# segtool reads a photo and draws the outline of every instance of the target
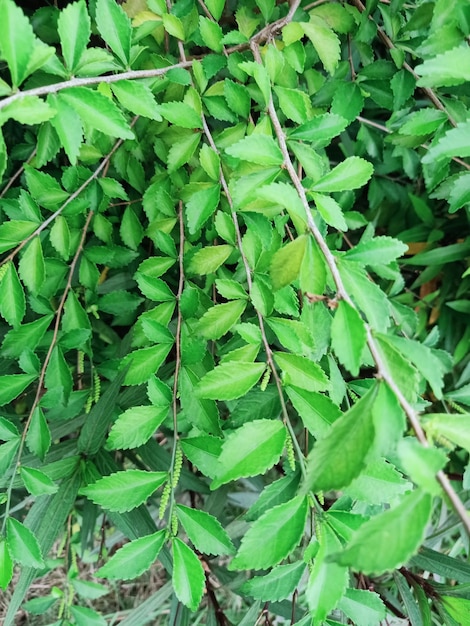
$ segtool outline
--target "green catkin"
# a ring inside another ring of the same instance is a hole
[[[286,441],[286,448],[287,460],[289,464],[290,470],[295,471],[296,464],[295,461],[295,455],[293,443],[291,436],[288,433]]]
[[[101,390],[101,381],[99,376],[95,369],[93,375],[94,399],[93,397],[93,399],[96,404],[100,398]]]
[[[447,402],[452,409],[458,413],[463,414],[467,414],[468,410],[467,412],[465,409],[455,402],[447,399]]]
[[[0,282],[1,282],[3,278],[6,273],[9,266],[9,263],[6,263],[0,267]]]
[[[175,511],[172,515],[171,522],[171,530],[172,536],[176,536],[178,532],[178,519],[176,514]]]
[[[77,354],[77,373],[80,375],[84,373],[84,362],[85,354],[83,351],[79,350]]]
[[[183,464],[183,453],[181,448],[178,443],[176,449],[174,465],[172,483],[172,487],[175,489],[179,481]]]
[[[260,387],[261,391],[265,391],[268,385],[270,378],[271,374],[271,370],[268,368],[267,368],[263,376],[263,378],[260,384]]]
[[[90,411],[92,407],[93,403],[93,395],[91,392],[87,399],[87,401],[85,407],[85,412],[87,415]]]
[[[169,501],[171,493],[171,489],[172,489],[170,481],[167,481],[163,489],[160,503],[159,512],[159,519],[161,520],[163,517]]]

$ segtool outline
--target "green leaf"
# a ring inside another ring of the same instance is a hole
[[[32,125],[39,124],[48,121],[56,115],[56,111],[46,102],[36,96],[25,96],[19,100],[3,108],[1,115],[6,120],[10,118],[15,120],[22,124]]]
[[[0,313],[7,323],[15,328],[19,326],[25,314],[26,306],[24,293],[15,267],[13,263],[9,262],[6,266],[6,270],[0,283]]]
[[[249,92],[246,87],[227,78],[224,81],[224,96],[230,109],[240,116],[245,118],[249,115],[251,100]]]
[[[274,465],[279,460],[285,444],[286,432],[284,425],[279,420],[263,420],[250,421],[227,436],[223,443],[211,489],[216,489],[224,484],[242,477],[253,476],[263,473]]]
[[[408,250],[408,246],[397,239],[386,236],[379,236],[367,241],[361,242],[345,253],[345,258],[361,263],[372,266],[377,265],[385,265],[394,261]]]
[[[109,559],[95,574],[99,577],[110,579],[129,580],[139,576],[149,569],[157,557],[164,544],[166,533],[164,529],[154,533],[134,540],[128,543],[116,551]]]
[[[19,374],[15,375],[8,375],[0,376],[0,406],[7,404],[19,396],[37,377],[35,374]]]
[[[168,413],[169,406],[160,407],[150,406],[133,406],[122,413],[113,424],[106,445],[107,449],[129,449],[137,447],[147,442],[166,417]]]
[[[51,445],[52,440],[50,430],[41,408],[37,406],[32,414],[30,426],[26,436],[26,442],[29,450],[43,461]]]
[[[25,285],[34,295],[38,294],[45,279],[45,266],[41,240],[39,236],[34,236],[28,245],[23,255],[19,264],[19,273],[22,280]]]
[[[367,338],[365,324],[358,312],[346,301],[340,300],[336,309],[331,328],[331,337],[332,347],[338,359],[348,370],[354,376],[358,375]]]
[[[309,237],[300,269],[299,281],[301,290],[307,294],[320,295],[324,293],[326,285],[327,273],[323,255],[320,250],[317,243],[313,237]]]
[[[233,250],[233,246],[225,244],[202,248],[195,253],[192,257],[189,264],[188,269],[191,273],[202,275],[214,273],[228,258]]]
[[[71,605],[70,608],[70,612],[73,617],[75,626],[106,626],[107,622],[101,615],[92,609],[87,607]]]
[[[362,501],[372,505],[374,504],[393,503],[397,497],[410,490],[412,486],[411,483],[403,479],[402,475],[398,472],[392,464],[387,462],[383,459],[378,459],[370,463],[352,483],[345,489],[345,493],[356,500]]]
[[[8,221],[0,225],[0,253],[4,252],[14,247],[34,232],[38,226],[35,222],[19,220],[11,220],[13,221]]]
[[[100,479],[94,483],[80,489],[80,494],[85,496],[106,510],[122,513],[135,508],[147,500],[148,497],[166,481],[167,477],[167,472],[152,472],[134,469],[130,469],[125,471],[120,471]]]
[[[222,441],[218,438],[210,436],[201,436],[199,437],[192,437],[181,440],[181,446],[186,457],[203,473],[211,478],[215,475],[218,459],[221,453]]]
[[[44,567],[44,562],[38,542],[31,530],[26,527],[14,518],[10,517],[7,520],[7,540],[11,556],[17,562],[24,566],[37,568]]]
[[[299,355],[281,352],[275,352],[274,357],[277,364],[281,369],[283,373],[283,381],[285,385],[290,385],[294,384],[298,387],[313,392],[324,391],[330,387],[330,383],[323,369],[316,363],[305,357]]]
[[[200,378],[188,367],[182,367],[180,372],[179,381],[179,387],[181,402],[184,414],[188,416],[193,424],[203,432],[210,434],[220,435],[220,425],[219,414],[216,403],[212,400],[205,399],[198,397],[194,390]]]
[[[355,570],[368,574],[379,575],[397,568],[408,561],[417,550],[424,540],[426,529],[432,510],[432,496],[417,490],[407,493],[398,505],[377,515],[362,525],[344,551],[339,553],[335,557],[335,561],[343,565],[350,566]]]
[[[158,105],[158,111],[163,118],[167,119],[170,123],[183,128],[193,129],[202,128],[202,119],[199,113],[197,113],[195,109],[185,102],[174,101],[161,104]]]
[[[61,98],[71,107],[77,112],[86,126],[100,131],[107,135],[124,139],[134,139],[134,134],[117,106],[108,98],[99,92],[83,87],[75,87],[72,89],[66,89],[61,92]],[[99,0],[103,3],[112,3],[114,0]]]
[[[427,420],[424,425],[427,433],[437,439],[441,436],[445,437],[458,446],[470,451],[470,433],[468,430],[468,423],[469,415],[452,414],[442,413],[433,413],[431,419]]]
[[[336,192],[356,189],[366,184],[371,177],[373,172],[373,167],[371,163],[360,157],[352,156],[347,158],[335,167],[312,186],[312,190],[318,192]]]
[[[341,231],[347,231],[348,227],[341,208],[339,204],[331,197],[316,193],[312,193],[312,197],[319,212],[327,224]]]
[[[245,300],[234,300],[221,304],[215,305],[206,311],[197,324],[197,330],[204,338],[214,340],[219,339],[224,335],[236,324],[248,304]]]
[[[30,23],[19,6],[18,6],[11,0],[0,0],[0,14],[2,17],[0,21],[0,48],[1,56],[7,63],[12,79],[13,87],[17,88],[29,74],[28,67],[34,52],[35,44],[36,40]]]
[[[51,121],[51,124],[55,129],[66,154],[73,165],[76,163],[83,140],[83,126],[79,115],[68,103],[61,93],[57,94],[48,94],[48,102],[57,112],[55,116]]]
[[[48,390],[48,394],[53,396],[58,404],[67,404],[72,389],[73,383],[71,372],[63,354],[63,350],[57,344],[53,349],[51,355],[46,371],[45,378],[45,385]]]
[[[13,574],[13,563],[12,559],[10,555],[9,547],[5,539],[2,537],[0,540],[0,588],[5,590],[10,582],[12,578]],[[1,10],[1,4],[0,7]]]
[[[50,242],[57,252],[66,260],[70,257],[70,230],[68,224],[67,219],[61,215],[56,217],[56,218],[49,234]]]
[[[26,164],[25,169],[26,182],[29,190],[34,199],[42,206],[48,209],[54,210],[60,205],[64,203],[69,198],[69,194],[63,190],[57,180],[50,175],[39,171]]]
[[[45,474],[39,470],[22,465],[20,468],[20,476],[28,492],[37,497],[38,496],[46,494],[52,494],[58,491],[58,486]]]
[[[320,546],[313,565],[307,586],[306,593],[307,601],[311,612],[315,619],[315,623],[321,623],[336,605],[344,593],[347,585],[348,575],[348,569],[329,560],[330,555],[341,548],[341,542],[328,524],[322,523],[319,530],[318,537]]]
[[[331,489],[341,489],[350,484],[360,473],[365,466],[368,455],[374,441],[373,407],[377,392],[377,385],[374,385],[368,392],[353,405],[351,409],[335,420],[328,433],[314,445],[307,462],[307,472],[303,491],[327,491]]]
[[[165,360],[171,349],[171,344],[161,344],[152,347],[136,350],[128,354],[121,362],[121,368],[128,368],[124,382],[124,385],[137,385],[147,382],[152,375],[156,373]]]
[[[151,91],[146,85],[135,80],[122,80],[111,84],[111,88],[114,94],[122,106],[133,113],[139,115],[158,121],[162,120],[156,101]]]
[[[417,396],[419,381],[418,371],[412,365],[391,343],[388,339],[388,336],[376,334],[375,339],[377,347],[381,356],[382,361],[387,369],[390,376],[401,390],[404,395],[410,402],[414,402]]]
[[[265,602],[269,601],[276,602],[290,597],[295,591],[305,570],[306,565],[303,561],[300,561],[289,564],[276,566],[267,574],[263,576],[255,576],[243,584],[240,590],[244,593]]]
[[[310,15],[310,22],[305,22],[299,23],[303,30],[314,46],[323,65],[328,72],[332,75],[335,71],[339,61],[341,52],[340,47],[340,41],[337,35],[331,29],[325,20],[315,15]]]
[[[207,47],[216,52],[222,52],[223,46],[222,40],[223,36],[223,32],[219,24],[207,18],[208,17],[199,16],[199,29],[202,39]]]
[[[292,404],[300,416],[305,427],[318,439],[326,435],[331,424],[342,415],[341,411],[337,405],[327,396],[292,385],[286,386],[286,392]],[[297,383],[299,381],[293,380]]]
[[[19,437],[11,438],[11,439],[5,443],[0,445],[0,476],[4,476],[9,469],[15,458],[15,456],[19,448],[21,439]]]
[[[123,65],[127,67],[130,62],[130,58],[132,31],[130,19],[121,7],[113,0],[97,0],[96,7],[96,21],[100,35],[119,59]]]
[[[306,123],[309,120],[313,113],[310,99],[306,93],[297,89],[291,89],[278,86],[274,86],[274,90],[278,97],[280,107],[285,116],[298,124]]]
[[[177,141],[169,148],[167,161],[169,173],[174,172],[180,167],[190,161],[200,141],[200,133],[191,133],[183,137]]]
[[[89,42],[91,31],[91,25],[85,2],[80,0],[77,2],[71,3],[59,13],[58,24],[57,24],[60,40],[62,52],[66,67],[73,73],[78,65],[79,61]]]
[[[184,41],[185,37],[185,33],[183,24],[181,20],[175,15],[170,13],[164,13],[162,16],[163,23],[166,31],[168,34],[176,38]]]
[[[435,144],[431,146],[427,153],[422,158],[422,164],[432,164],[437,161],[454,157],[466,157],[470,156],[470,121],[466,121],[447,131]]]
[[[429,108],[425,108],[414,112],[405,118],[405,122],[399,129],[399,134],[423,136],[435,132],[448,118],[444,112]]]
[[[350,588],[346,590],[345,594],[338,604],[338,608],[344,612],[354,623],[359,623],[363,626],[375,626],[386,619],[387,610],[382,600],[379,595],[371,591]]]
[[[265,569],[278,564],[292,552],[301,540],[303,534],[308,512],[307,497],[298,496],[287,502],[274,507],[265,513],[257,520],[253,524],[243,538],[238,552],[230,564],[230,569]]]
[[[460,598],[451,596],[447,596],[443,595],[441,598],[443,605],[445,609],[454,620],[459,624],[465,624],[469,617],[470,611],[470,600],[466,598]]]
[[[273,255],[270,268],[271,281],[275,290],[280,289],[296,280],[299,275],[306,248],[308,236],[304,235],[288,243],[283,247],[277,250]]]
[[[436,478],[436,474],[443,469],[448,461],[446,453],[441,449],[429,447],[425,447],[413,438],[404,438],[398,442],[397,450],[401,464],[403,469],[414,483],[419,486],[422,490],[435,496],[441,496],[441,487]]]
[[[196,395],[200,397],[216,400],[232,400],[240,397],[244,395],[256,384],[266,368],[265,363],[237,362],[228,362],[217,366],[202,377],[195,390]]]
[[[223,12],[224,7],[225,3],[225,0],[206,0],[205,4],[214,18],[215,20],[219,20]]]
[[[466,258],[470,252],[470,241],[463,241],[463,242],[435,248],[420,253],[406,260],[406,263],[412,265],[442,265]]]
[[[173,566],[172,581],[175,593],[180,602],[186,606],[192,611],[196,611],[202,598],[204,590],[205,577],[202,565],[195,553],[184,543],[179,539],[175,537],[172,542]]]
[[[416,73],[421,77],[418,81],[418,86],[427,87],[454,86],[470,81],[470,51],[467,46],[463,45],[433,56],[414,68]]]
[[[5,441],[9,441],[18,437],[20,433],[17,427],[8,419],[4,417],[0,417],[0,440]]]
[[[204,511],[191,508],[180,504],[175,508],[178,518],[190,540],[199,552],[212,555],[227,555],[235,553],[235,549],[227,533],[223,528],[217,518]]]
[[[270,136],[258,133],[248,136],[225,149],[225,151],[231,156],[242,160],[267,166],[278,166],[282,165],[284,159],[281,151],[274,139]]]
[[[206,187],[194,193],[186,204],[186,209],[185,213],[189,231],[193,235],[202,227],[213,214],[217,208],[220,200],[220,185],[217,184]],[[215,171],[217,174],[217,180],[219,175],[218,166],[214,164]],[[204,148],[211,149],[204,145],[201,150],[201,154]]]

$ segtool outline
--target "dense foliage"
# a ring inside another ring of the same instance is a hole
[[[467,0],[314,2],[191,0],[100,0],[31,9],[9,0],[0,0],[0,256],[0,482],[1,494],[0,575],[5,626],[13,624],[20,607],[55,624],[91,625],[160,623],[229,625],[278,624],[410,624],[414,626],[470,624],[470,568],[466,563],[470,519],[465,509],[470,481],[469,269],[470,141],[470,5]],[[155,568],[168,579],[140,605],[107,616],[105,594]],[[34,579],[63,569],[63,584],[33,598],[28,593]]]

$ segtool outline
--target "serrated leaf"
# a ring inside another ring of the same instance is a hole
[[[231,156],[242,160],[267,166],[280,166],[283,162],[283,156],[281,151],[275,140],[270,136],[257,133],[249,136],[228,147],[225,151]]]
[[[275,352],[274,356],[276,363],[281,369],[283,373],[283,381],[285,385],[294,385],[312,392],[324,391],[330,387],[330,383],[323,369],[316,363],[305,357],[295,354],[280,352]]]
[[[216,517],[204,511],[178,504],[176,508],[178,518],[190,540],[199,552],[212,555],[227,555],[235,553],[235,549],[228,535]]]
[[[4,252],[12,248],[30,235],[36,230],[38,226],[36,222],[20,220],[11,220],[13,221],[8,221],[0,225],[0,253]]]
[[[70,612],[74,620],[74,624],[77,626],[106,626],[107,622],[104,617],[92,609],[88,608],[88,607],[72,605],[70,608]]]
[[[185,214],[190,234],[195,234],[207,221],[214,213],[218,206],[220,198],[220,185],[211,185],[194,193],[186,204]],[[218,179],[218,168],[216,165],[217,177]],[[207,146],[204,145],[200,152]]]
[[[204,590],[205,577],[202,565],[195,553],[184,543],[179,539],[175,537],[172,542],[173,564],[172,582],[175,593],[180,602],[186,606],[192,611],[196,611],[202,598]]]
[[[199,143],[201,137],[199,133],[191,133],[172,144],[168,152],[167,162],[169,173],[176,171],[180,167],[190,161]]]
[[[0,588],[5,590],[10,582],[12,578],[13,574],[13,562],[9,551],[9,547],[5,539],[2,537],[0,540]]]
[[[228,258],[233,251],[233,247],[227,244],[223,244],[210,247],[206,247],[199,250],[192,256],[187,270],[193,273],[202,275],[214,273]]]
[[[36,407],[32,415],[30,425],[26,437],[26,442],[31,453],[37,456],[43,461],[51,445],[51,435],[48,424],[40,407]]]
[[[301,540],[305,526],[308,510],[307,498],[298,496],[287,502],[274,507],[265,513],[257,520],[253,524],[243,538],[238,552],[230,565],[230,569],[265,569],[278,564],[292,552]]]
[[[280,421],[263,419],[246,423],[228,436],[223,443],[211,489],[216,489],[222,485],[238,478],[262,474],[279,460],[285,444],[286,432],[284,425]]]
[[[121,361],[121,366],[124,370],[128,365],[128,368],[124,382],[125,385],[137,385],[147,382],[152,375],[156,373],[165,360],[171,349],[171,345],[166,344],[162,344],[136,350],[130,353]]]
[[[345,258],[367,265],[385,265],[390,263],[400,257],[408,250],[408,246],[397,239],[386,236],[378,236],[368,241],[360,242],[344,254]]]
[[[428,59],[414,68],[416,73],[421,77],[418,81],[418,86],[425,87],[450,86],[457,85],[470,81],[470,50],[464,45],[446,51],[440,54],[433,55]]]
[[[36,41],[30,22],[24,14],[20,7],[15,4],[12,0],[0,0],[0,14],[2,18],[0,21],[0,49],[2,58],[6,60],[12,79],[13,87],[18,87],[28,75],[28,66],[33,55]]]
[[[19,263],[19,273],[22,280],[26,287],[35,295],[37,295],[45,279],[45,266],[41,240],[39,236],[35,236],[28,245]]]
[[[205,3],[210,12],[215,20],[219,20],[223,12],[224,7],[225,3],[225,0],[207,0]]]
[[[8,375],[0,376],[0,406],[7,404],[20,395],[37,377],[35,374],[18,374],[14,375]]]
[[[199,16],[199,28],[200,34],[206,46],[217,53],[222,52],[223,46],[222,40],[223,36],[223,32],[222,29],[218,23],[203,16]]]
[[[278,97],[280,107],[285,116],[293,121],[297,124],[304,124],[312,116],[313,112],[311,102],[309,96],[304,92],[298,89],[292,89],[278,86],[274,86],[274,90]]]
[[[344,612],[354,623],[359,623],[363,626],[375,626],[386,619],[387,611],[386,607],[379,595],[371,591],[358,589],[350,589],[346,590],[345,594],[338,604],[338,608]]]
[[[6,267],[3,277],[0,282],[0,313],[5,320],[14,328],[18,327],[24,317],[26,309],[25,295],[15,267],[13,263],[9,262]]]
[[[195,390],[196,394],[200,397],[216,400],[230,400],[238,398],[244,395],[256,384],[266,368],[265,363],[237,362],[230,362],[219,365],[202,377]]]
[[[167,480],[167,472],[151,472],[134,469],[124,471],[120,471],[100,479],[94,483],[80,489],[80,494],[85,496],[103,508],[110,511],[114,511],[122,513],[134,509],[147,500],[147,498]]]
[[[197,330],[204,338],[214,340],[219,339],[229,331],[237,322],[245,309],[247,305],[246,300],[234,300],[232,301],[215,305],[206,311],[197,324]]]
[[[443,469],[448,461],[447,455],[443,449],[432,447],[425,447],[415,439],[409,437],[400,440],[397,447],[398,455],[403,469],[414,483],[424,491],[435,496],[440,496],[442,492],[441,487],[436,478],[436,474]]]
[[[348,569],[328,560],[330,555],[341,548],[341,542],[327,523],[322,523],[318,533],[318,539],[320,544],[307,585],[306,594],[307,601],[316,623],[322,623],[332,609],[334,609],[346,589],[348,577]]]
[[[469,414],[459,414],[433,413],[431,419],[424,424],[426,431],[431,435],[437,438],[441,436],[445,437],[458,446],[470,451],[470,434],[468,427]]]
[[[47,103],[37,96],[25,96],[19,100],[3,108],[1,115],[4,120],[13,119],[21,124],[31,125],[40,124],[49,120],[56,115],[56,111]]]
[[[358,375],[367,338],[365,324],[358,312],[346,301],[340,300],[336,309],[331,328],[331,345],[338,359],[350,372],[354,376]]]
[[[145,85],[135,80],[122,80],[111,84],[111,89],[122,106],[133,113],[139,115],[158,121],[162,120],[156,101],[150,89]]]
[[[315,444],[308,458],[304,491],[325,491],[344,488],[352,482],[366,465],[366,460],[374,441],[373,407],[377,391],[377,385],[374,385],[368,392],[353,405],[351,409],[335,420],[327,434]]]
[[[100,131],[107,135],[124,139],[134,139],[134,134],[117,106],[108,98],[99,92],[83,87],[75,87],[72,89],[66,89],[61,92],[61,97],[78,113],[85,125],[89,127]],[[113,0],[100,0],[103,2],[113,2]]]
[[[466,157],[470,156],[470,147],[469,143],[470,135],[470,121],[460,123],[454,128],[446,132],[444,136],[439,139],[428,151],[422,158],[422,163],[427,164],[432,164],[435,160],[449,159],[453,157]]]
[[[11,556],[17,562],[26,567],[33,567],[37,568],[44,567],[44,562],[38,542],[31,530],[26,527],[14,518],[10,517],[7,520],[7,540]]]
[[[202,472],[211,478],[215,475],[217,465],[221,450],[222,442],[220,438],[208,436],[192,437],[181,440],[181,446],[186,457]]]
[[[166,417],[168,413],[169,406],[160,407],[150,406],[133,406],[120,414],[114,423],[109,434],[106,445],[108,449],[129,449],[141,446],[147,442]]]
[[[273,255],[270,268],[271,281],[275,290],[280,289],[296,280],[300,272],[301,267],[307,243],[307,235],[298,237],[298,238],[288,243],[283,247],[277,250]]]
[[[70,257],[70,230],[68,224],[67,219],[61,215],[56,217],[56,218],[49,234],[50,242],[57,252],[66,260]]]
[[[154,533],[134,540],[128,543],[118,550],[96,573],[97,576],[109,579],[128,580],[135,578],[139,576],[149,569],[161,550],[165,541],[165,529]]]
[[[340,205],[331,197],[316,193],[312,193],[312,197],[319,212],[327,224],[341,231],[347,231],[348,227]]]
[[[57,180],[50,175],[37,170],[25,163],[25,173],[27,186],[31,194],[38,204],[48,209],[55,210],[59,205],[63,203],[69,198],[69,194],[63,190]]]
[[[350,190],[359,188],[366,184],[371,177],[373,172],[373,167],[371,163],[360,157],[352,156],[347,158],[325,175],[312,186],[312,190],[318,192],[336,192]]]
[[[82,0],[67,5],[59,14],[57,27],[60,39],[62,54],[67,68],[73,73],[78,65],[79,61],[89,42],[91,31],[91,25],[85,2]]]
[[[444,112],[430,108],[426,108],[414,112],[405,118],[403,125],[401,125],[398,132],[401,134],[423,136],[435,132],[448,118]]]
[[[387,462],[383,459],[377,459],[368,465],[354,481],[345,489],[345,493],[356,500],[362,501],[372,505],[376,505],[385,503],[389,504],[393,502],[396,498],[412,488],[412,484],[405,480],[392,464]]]
[[[198,397],[194,390],[199,380],[198,376],[188,367],[182,367],[180,372],[179,383],[179,389],[181,398],[181,402],[184,414],[190,417],[192,423],[203,432],[217,435],[221,434],[218,408],[214,401]]]
[[[46,371],[44,382],[49,394],[52,395],[58,404],[67,404],[70,394],[72,390],[73,382],[70,369],[65,359],[62,348],[57,345],[53,348],[51,355]]]
[[[96,21],[100,35],[119,59],[123,65],[127,67],[130,62],[131,41],[132,33],[131,23],[129,18],[122,8],[113,0],[97,0],[96,7]]]
[[[312,43],[325,69],[332,75],[334,73],[340,59],[341,50],[340,49],[340,41],[338,37],[329,26],[325,20],[315,15],[310,15],[310,22],[303,22],[299,24]]]
[[[412,555],[416,552],[423,541],[432,509],[432,496],[418,490],[407,493],[398,505],[377,515],[362,525],[344,551],[335,555],[335,562],[350,567],[367,575],[371,574],[378,575],[397,568],[408,561]]]
[[[20,476],[28,492],[35,496],[56,493],[59,487],[44,473],[39,470],[22,465],[20,468]]]
[[[337,405],[327,396],[301,388],[296,385],[287,385],[286,392],[292,404],[300,416],[305,427],[318,439],[326,435],[331,424],[342,415],[341,411]],[[297,384],[297,379],[293,381]]]
[[[195,109],[185,102],[174,101],[161,104],[158,105],[158,111],[162,117],[166,119],[171,123],[177,126],[184,128],[194,129],[202,127],[202,120],[200,114],[197,113]]]
[[[176,38],[184,41],[185,37],[184,27],[182,21],[175,15],[171,13],[164,13],[162,16],[163,24],[167,33],[172,36]]]
[[[269,601],[276,602],[290,597],[295,591],[305,570],[306,564],[302,561],[275,567],[265,576],[257,576],[252,578],[243,584],[240,590],[244,593],[265,602]]]

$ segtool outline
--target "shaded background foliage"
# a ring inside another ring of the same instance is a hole
[[[11,624],[37,576],[59,577],[61,585],[25,603],[24,610],[58,624],[154,623],[287,624],[469,623],[468,502],[469,308],[467,293],[470,126],[468,115],[470,5],[467,1],[312,3],[130,0],[121,6],[110,0],[43,5],[0,0],[1,250],[0,475],[3,508],[0,547],[0,575],[6,624]],[[163,586],[134,607],[106,605],[109,590],[150,570]]]

